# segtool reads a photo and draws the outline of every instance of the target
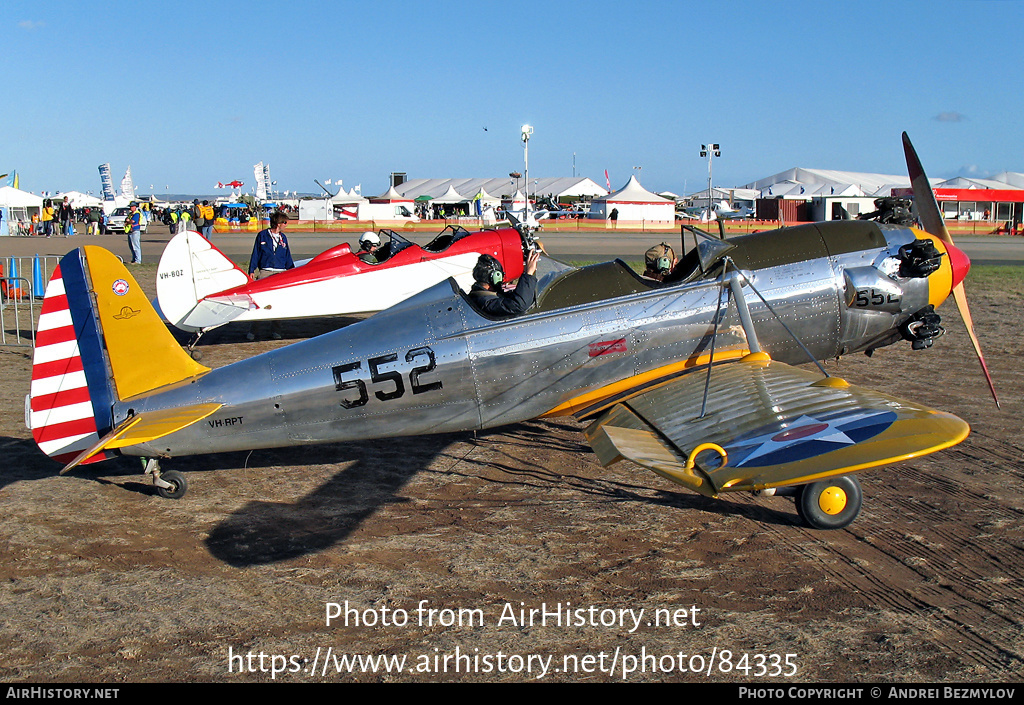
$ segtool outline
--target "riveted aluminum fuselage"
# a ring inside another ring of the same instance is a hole
[[[450,280],[440,283],[368,319],[339,330],[248,359],[114,406],[115,425],[131,413],[214,402],[224,405],[211,416],[158,440],[122,449],[127,454],[168,456],[479,429],[535,418],[625,381],[675,372],[709,354],[719,309],[715,357],[736,355],[748,347],[735,308],[720,284],[721,262],[717,269],[683,283],[666,286],[642,281],[609,265],[551,273],[542,279],[539,309],[513,319],[493,321],[476,312]],[[750,287],[743,288],[761,347],[779,361],[795,364],[809,361],[780,322],[781,318],[817,360],[870,346],[927,303],[927,281],[899,282],[897,277],[882,275],[900,285],[903,303],[898,310],[851,309],[847,269],[884,266],[898,248],[916,237],[915,231],[864,223],[845,230],[854,243],[845,241],[835,224],[821,224],[792,238],[794,228],[739,238],[729,257],[772,308],[772,312]],[[570,274],[581,299],[592,288],[592,300],[546,310],[545,294],[564,288]],[[602,299],[602,278],[613,274],[629,293]]]

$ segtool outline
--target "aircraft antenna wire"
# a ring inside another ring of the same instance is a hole
[[[702,401],[701,413],[699,418],[704,418],[706,414],[708,396],[716,343],[719,324],[719,319],[721,310],[722,294],[726,287],[725,284],[724,270],[723,275],[718,292],[716,310],[713,323],[713,330],[709,360],[707,364],[707,372]],[[726,261],[726,269],[731,261]]]

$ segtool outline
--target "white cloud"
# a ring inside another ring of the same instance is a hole
[[[29,30],[33,30],[41,28],[45,26],[44,21],[26,20],[18,22],[18,26],[23,29]]]
[[[967,164],[959,167],[952,175],[954,177],[977,178],[990,178],[994,172],[984,169],[976,164]]]
[[[943,112],[935,116],[934,120],[941,122],[963,122],[968,120],[967,116],[955,111],[949,111],[947,112]]]

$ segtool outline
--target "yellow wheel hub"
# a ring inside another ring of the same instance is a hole
[[[818,501],[818,505],[823,512],[829,515],[835,515],[840,513],[847,506],[847,496],[844,490],[839,487],[834,486],[830,486],[820,494]]]

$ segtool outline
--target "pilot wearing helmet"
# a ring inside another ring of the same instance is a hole
[[[361,261],[371,264],[377,264],[381,261],[376,254],[381,244],[380,237],[375,233],[371,231],[365,231],[359,238],[360,250],[358,256]]]
[[[665,277],[670,273],[677,263],[673,249],[664,242],[647,250],[645,254],[645,262],[646,268],[642,276],[646,279],[651,279],[657,281],[663,281]]]
[[[523,275],[519,279],[515,288],[507,293],[503,288],[504,274],[502,263],[492,256],[485,254],[480,256],[473,270],[474,283],[469,293],[470,300],[476,309],[483,313],[498,317],[508,317],[522,314],[535,302],[537,286],[536,272],[540,253],[532,249],[526,261]]]

